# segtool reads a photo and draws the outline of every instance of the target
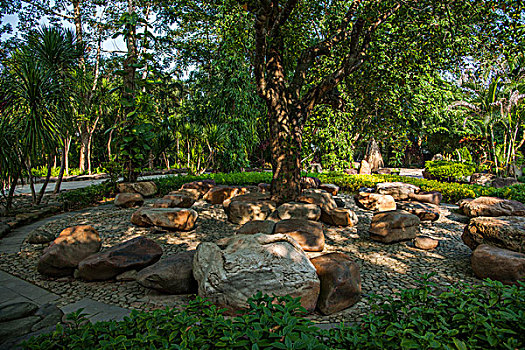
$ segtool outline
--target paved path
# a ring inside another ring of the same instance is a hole
[[[20,302],[31,302],[40,306],[49,303],[55,303],[59,300],[60,296],[42,288],[25,281],[17,277],[0,270],[0,306]],[[76,311],[81,308],[91,322],[114,320],[121,320],[130,313],[130,310],[113,305],[105,304],[88,298],[84,298],[74,303],[61,307],[62,311],[66,314]],[[40,221],[35,223],[12,230],[7,236],[0,240],[0,254],[11,254],[19,252],[26,237],[34,230],[50,221],[90,210],[92,212],[94,208],[85,209],[73,212],[63,213]],[[109,205],[101,205],[94,210],[103,210]],[[21,341],[26,338],[25,336],[20,338]],[[0,349],[4,349],[1,344]]]

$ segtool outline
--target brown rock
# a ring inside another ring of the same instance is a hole
[[[393,197],[389,195],[385,195],[374,193],[364,192],[360,192],[354,196],[354,200],[359,207],[370,210],[379,211],[389,211],[396,210],[396,203]]]
[[[339,190],[339,186],[338,186],[334,184],[321,184],[319,187],[319,189],[324,190],[333,196],[335,196],[338,194]]]
[[[319,297],[317,303],[317,308],[325,315],[329,315],[342,310],[356,303],[361,298],[361,280],[359,266],[345,254],[339,253],[331,253],[311,259],[312,263],[315,267],[320,280],[321,285]]]
[[[131,221],[132,223],[138,226],[157,226],[173,230],[188,231],[193,229],[198,216],[197,212],[192,209],[174,208],[170,209],[160,208],[142,208],[132,214]]]
[[[216,186],[211,189],[204,195],[204,199],[212,204],[222,204],[226,200],[241,194],[238,187],[226,186]]]
[[[118,189],[119,193],[138,193],[145,197],[149,197],[154,196],[157,192],[157,187],[154,182],[150,181],[143,181],[145,182],[127,183],[118,183]]]
[[[270,193],[271,191],[271,185],[267,183],[259,183],[257,187],[261,193]]]
[[[265,201],[270,200],[270,194],[258,192],[252,192],[250,193],[243,194],[241,195],[237,195],[234,197],[227,199],[222,203],[224,211],[228,214],[230,204],[234,201],[243,201],[250,202]]]
[[[250,221],[245,224],[237,230],[237,234],[254,234],[258,233],[269,234],[273,234],[274,232],[275,222],[270,220],[253,220],[255,221]]]
[[[58,277],[67,276],[73,274],[74,270],[83,259],[99,251],[102,241],[97,231],[92,226],[86,225],[67,228],[61,232],[59,236],[43,252],[43,254],[39,260],[37,268],[41,274]]]
[[[433,192],[429,192],[409,193],[408,195],[409,199],[417,202],[424,203],[428,203],[436,205],[440,204],[442,200],[442,195],[441,193],[436,191],[431,191]]]
[[[415,247],[425,250],[431,250],[435,249],[438,245],[440,241],[431,238],[427,236],[419,236],[415,238],[414,243]]]
[[[182,185],[181,190],[185,190],[190,189],[195,190],[199,192],[199,196],[201,197],[207,193],[209,191],[216,186],[215,180],[207,179],[205,180],[195,181]]]
[[[352,210],[343,208],[334,208],[336,209],[322,210],[321,221],[327,224],[334,226],[355,226],[358,221],[357,215]]]
[[[519,183],[515,178],[511,177],[506,177],[508,178],[496,178],[492,181],[491,186],[495,188],[501,188],[505,187],[512,186]]]
[[[470,217],[487,216],[491,217],[504,216],[525,216],[525,205],[522,203],[514,200],[510,200],[493,197],[481,197],[468,201],[463,201],[460,206],[465,214]]]
[[[338,207],[332,196],[328,193],[324,191],[319,191],[315,192],[311,190],[304,190],[301,194],[297,199],[297,202],[307,203],[314,204],[324,209],[334,209]]]
[[[200,192],[196,189],[186,188],[188,189],[182,189],[175,191],[170,192],[168,195],[183,195],[191,198],[196,201],[200,199],[202,196]]]
[[[480,244],[474,251],[471,258],[471,264],[475,275],[479,278],[484,279],[488,278],[500,281],[506,284],[516,284],[517,281],[525,281],[525,254],[512,251],[484,244]]]
[[[391,174],[391,170],[388,168],[380,168],[377,170],[377,174],[384,175],[389,175]]]
[[[195,254],[195,250],[180,252],[160,260],[158,262],[139,271],[137,275],[137,282],[147,288],[154,289],[163,293],[172,294],[196,294],[198,290],[197,282],[193,276],[193,269],[192,264]]]
[[[370,164],[365,160],[362,160],[360,165],[359,172],[360,175],[370,175],[372,171]]]
[[[469,223],[465,228],[462,237],[463,242],[473,250],[480,244],[486,244],[523,253],[525,253],[525,217],[505,216],[507,217],[482,217],[472,218]]]
[[[161,247],[154,241],[144,237],[137,237],[106,250],[90,256],[79,263],[78,272],[78,276],[83,279],[90,281],[111,279],[124,272],[130,270],[139,270],[158,261],[163,252]]]
[[[408,200],[411,194],[419,193],[420,188],[414,185],[400,182],[385,182],[383,183],[378,183],[376,187],[379,194],[390,195],[397,201],[400,200]]]
[[[413,202],[402,202],[398,204],[399,209],[403,210],[410,213],[418,216],[421,221],[434,221],[438,220],[440,216],[440,212],[439,207],[433,204]]]
[[[357,175],[358,173],[359,172],[355,169],[353,168],[349,168],[344,170],[344,173],[348,175]]]
[[[299,219],[286,219],[288,220],[283,220],[276,223],[274,231],[275,234],[285,234],[296,240],[303,250],[318,252],[323,250],[325,241],[322,224],[314,221]]]
[[[419,230],[420,219],[415,215],[397,209],[396,211],[382,212],[377,213],[373,216],[369,230],[371,239],[385,243],[392,243],[415,238]]]
[[[276,203],[272,201],[268,200],[249,201],[245,200],[238,201],[232,201],[229,206],[227,212],[228,218],[232,223],[241,224],[241,225],[253,220],[265,220],[276,208]]]
[[[282,220],[291,219],[300,219],[311,220],[318,221],[321,215],[321,211],[320,207],[314,204],[294,202],[288,202],[290,203],[285,203],[278,207],[277,209],[279,216]]]
[[[301,180],[301,188],[304,189],[317,189],[321,185],[321,181],[318,178],[314,177],[302,177]]]
[[[168,194],[163,197],[164,200],[170,200],[171,204],[170,208],[176,207],[183,208],[190,208],[195,202],[194,196],[190,196],[182,194]]]
[[[496,176],[492,174],[480,173],[475,173],[470,176],[470,183],[485,186],[490,186],[492,182],[495,178]]]
[[[130,208],[136,206],[140,206],[144,203],[144,199],[142,195],[138,193],[118,193],[115,198],[114,203],[116,206],[124,208]]]

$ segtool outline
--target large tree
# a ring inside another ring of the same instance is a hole
[[[489,2],[452,1],[346,1],[252,0],[240,2],[244,9],[253,15],[254,23],[255,51],[253,55],[254,72],[258,93],[266,101],[269,117],[273,173],[272,193],[275,200],[282,202],[293,200],[300,194],[301,146],[303,129],[307,119],[318,104],[331,103],[337,86],[360,69],[371,51],[383,50],[396,55],[399,65],[425,64],[437,64],[475,48],[469,42],[471,36],[485,34],[484,21],[498,14],[498,9],[491,9]]]

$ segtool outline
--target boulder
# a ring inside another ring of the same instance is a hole
[[[400,182],[386,182],[382,183],[378,183],[376,187],[378,194],[391,195],[396,201],[401,200],[407,200],[411,194],[419,193],[420,188],[414,185]]]
[[[410,193],[408,194],[409,200],[410,200],[422,203],[427,203],[431,204],[438,205],[441,203],[442,199],[442,195],[440,192],[434,191],[430,191],[432,192],[428,192]]]
[[[480,244],[486,244],[523,253],[525,253],[525,217],[519,217],[508,216],[504,217],[482,217],[472,218],[469,223],[465,228],[462,237],[463,242],[473,250]]]
[[[376,172],[377,174],[384,175],[391,175],[392,172],[391,169],[387,168],[379,168]]]
[[[415,215],[406,212],[401,210],[394,211],[375,213],[372,219],[369,230],[370,236],[373,240],[385,243],[392,243],[407,240],[414,239],[419,232],[420,219]]]
[[[491,186],[495,188],[501,188],[514,185],[519,183],[519,181],[518,180],[512,177],[502,178],[497,177],[499,178],[495,178],[491,183]]]
[[[485,216],[489,217],[508,216],[525,216],[525,204],[514,200],[510,200],[493,197],[481,197],[471,200],[467,200],[460,203],[460,207],[465,215],[472,217]]]
[[[299,219],[287,219],[275,223],[274,234],[285,234],[293,238],[301,247],[305,251],[319,252],[324,249],[325,239],[323,231],[323,227],[321,223],[314,221]]]
[[[288,202],[290,203],[285,203],[278,207],[277,209],[280,219],[284,220],[289,219],[300,219],[311,220],[318,221],[321,215],[321,211],[320,207],[314,204],[294,202]]]
[[[2,238],[6,236],[11,230],[11,226],[9,224],[2,222],[0,222],[0,238]]]
[[[200,199],[202,196],[200,192],[196,189],[192,189],[188,188],[189,189],[181,189],[176,191],[172,191],[167,194],[170,195],[181,195],[189,197],[196,201]]]
[[[439,241],[427,236],[419,236],[415,238],[414,243],[415,247],[425,250],[431,250],[435,249],[438,245]]]
[[[205,180],[195,181],[188,183],[182,185],[181,190],[194,190],[198,192],[199,193],[199,197],[202,197],[214,187],[216,186],[215,180],[207,179]]]
[[[334,184],[321,184],[318,188],[327,192],[333,196],[335,196],[338,194],[339,190],[339,186],[338,186]]]
[[[335,197],[333,198],[336,204],[337,208],[345,208],[346,204],[345,200],[339,197]]]
[[[359,174],[362,175],[370,175],[372,171],[370,164],[365,160],[362,160],[360,164],[359,170]]]
[[[197,212],[193,209],[175,208],[142,208],[133,213],[131,220],[132,223],[138,226],[142,226],[146,227],[151,226],[157,226],[168,229],[180,231],[188,231],[193,229],[198,216]]]
[[[315,267],[320,280],[320,291],[317,303],[317,308],[325,315],[329,315],[349,307],[357,302],[361,296],[361,280],[359,266],[351,259],[346,255],[338,252],[322,255],[310,260]]]
[[[153,289],[166,294],[196,294],[198,290],[197,282],[193,276],[192,262],[195,255],[195,250],[180,252],[160,260],[158,262],[139,271],[137,275],[137,282],[147,288]]]
[[[302,177],[301,180],[301,188],[304,189],[317,189],[321,185],[321,181],[318,178],[314,177]]]
[[[247,298],[260,291],[264,294],[281,296],[288,295],[295,297],[301,297],[301,303],[309,312],[314,310],[319,293],[320,283],[313,265],[296,241],[287,235],[279,234],[269,235],[257,234],[255,235],[239,235],[232,238],[226,248],[222,249],[214,243],[206,242],[199,244],[193,263],[193,273],[198,283],[198,290],[199,296],[206,298],[221,306],[233,310],[238,310],[248,307]]]
[[[473,184],[485,186],[490,186],[492,182],[495,178],[496,176],[492,174],[482,173],[475,173],[470,176],[470,184]]]
[[[439,219],[440,213],[439,206],[432,204],[427,203],[409,202],[402,202],[398,204],[398,208],[405,211],[418,216],[421,221],[435,221]]]
[[[136,206],[140,206],[144,203],[144,199],[142,195],[139,193],[118,193],[115,198],[114,202],[115,206],[123,208],[130,208]]]
[[[359,172],[355,169],[353,168],[349,168],[344,170],[344,173],[348,175],[357,175],[358,173]]]
[[[258,233],[269,234],[273,234],[276,222],[269,220],[253,220],[255,221],[250,221],[245,224],[237,230],[237,234],[254,234]]]
[[[258,187],[259,192],[264,193],[270,193],[271,191],[271,185],[267,183],[259,183],[257,187]]]
[[[360,192],[354,196],[354,200],[359,207],[369,210],[378,211],[389,211],[396,210],[396,203],[394,199],[391,195],[384,195],[375,193],[365,192]]]
[[[143,237],[137,237],[90,256],[80,262],[78,269],[78,276],[83,279],[88,281],[101,280],[109,280],[126,271],[133,270],[139,270],[154,263],[159,260],[163,252],[161,247],[153,240]]]
[[[249,202],[266,201],[270,200],[270,194],[258,192],[252,192],[246,194],[238,195],[229,199],[226,199],[223,203],[222,202],[224,211],[228,214],[230,205],[233,201],[244,201]]]
[[[13,303],[3,304],[0,308],[0,322],[4,322],[26,317],[31,316],[38,310],[38,306],[31,302],[17,302]]]
[[[84,225],[66,228],[60,234],[44,251],[38,262],[37,269],[42,274],[57,277],[61,277],[71,275],[80,262],[87,257],[99,251],[102,243],[102,241],[97,231],[91,225]]]
[[[330,194],[324,191],[317,191],[315,192],[311,190],[304,190],[301,194],[297,199],[297,202],[307,203],[314,204],[324,209],[333,209],[337,208],[337,204],[333,198]]]
[[[336,208],[334,209],[322,210],[321,217],[321,221],[329,225],[336,226],[353,226],[357,225],[358,221],[357,215],[352,210],[343,208]]]
[[[525,254],[484,244],[480,244],[474,251],[471,258],[471,263],[474,274],[481,279],[489,278],[493,280],[497,280],[507,284],[516,284],[517,281],[525,281]]]
[[[157,192],[157,187],[155,183],[151,181],[143,181],[145,182],[125,183],[118,183],[118,189],[119,193],[138,193],[145,197],[149,197],[154,196]]]
[[[37,229],[30,233],[30,234],[27,239],[27,242],[31,244],[44,244],[48,243],[52,241],[57,237],[54,236],[56,235],[51,232],[46,230],[41,229]]]
[[[182,208],[190,208],[195,202],[195,200],[193,196],[189,196],[181,193],[177,194],[170,194],[166,195],[161,199],[171,201],[170,205],[171,205],[169,208],[177,207]]]
[[[204,195],[204,199],[212,204],[222,204],[226,200],[238,195],[242,194],[244,193],[240,193],[240,189],[238,187],[226,186],[216,186],[211,189]]]
[[[228,215],[228,219],[233,223],[241,225],[253,220],[265,220],[276,208],[276,203],[270,200],[263,200],[253,201],[242,200],[238,201],[232,201],[229,206]]]
[[[373,138],[369,141],[365,154],[365,159],[368,163],[370,166],[372,172],[376,171],[384,166],[384,163],[379,146],[374,138]]]

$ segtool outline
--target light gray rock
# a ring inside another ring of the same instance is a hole
[[[6,304],[0,307],[0,322],[4,322],[29,316],[31,316],[35,313],[38,308],[36,304],[29,302],[17,302],[15,303]]]
[[[487,217],[510,216],[525,216],[525,204],[514,200],[510,200],[493,197],[481,197],[474,199],[461,201],[460,208],[464,214],[470,217],[474,217],[483,216]]]
[[[369,230],[370,236],[373,240],[385,243],[393,243],[401,241],[408,240],[415,238],[419,231],[420,220],[417,216],[401,210],[395,210],[397,211],[381,212],[375,214],[372,219]]]
[[[375,193],[371,193],[367,191],[362,191],[364,192],[360,192],[354,196],[354,200],[359,207],[369,210],[378,211],[389,211],[396,210],[396,203],[394,199],[391,195],[384,195]]]
[[[199,286],[199,295],[209,299],[215,303],[232,310],[237,310],[247,307],[247,299],[259,291],[269,295],[290,295],[294,297],[301,297],[301,305],[311,312],[315,307],[319,292],[320,284],[314,267],[297,242],[287,235],[277,234],[271,235],[257,234],[255,235],[239,235],[232,238],[225,249],[220,249],[215,243],[203,242],[197,248],[197,252],[193,261],[193,272]]]
[[[291,219],[300,219],[318,221],[321,215],[321,211],[320,207],[314,204],[294,202],[288,202],[290,203],[285,203],[278,207],[277,209],[279,216],[282,220]]]
[[[391,195],[396,201],[409,199],[410,195],[420,192],[420,188],[414,185],[401,182],[385,182],[383,183],[378,183],[376,187],[377,193],[387,195]]]

